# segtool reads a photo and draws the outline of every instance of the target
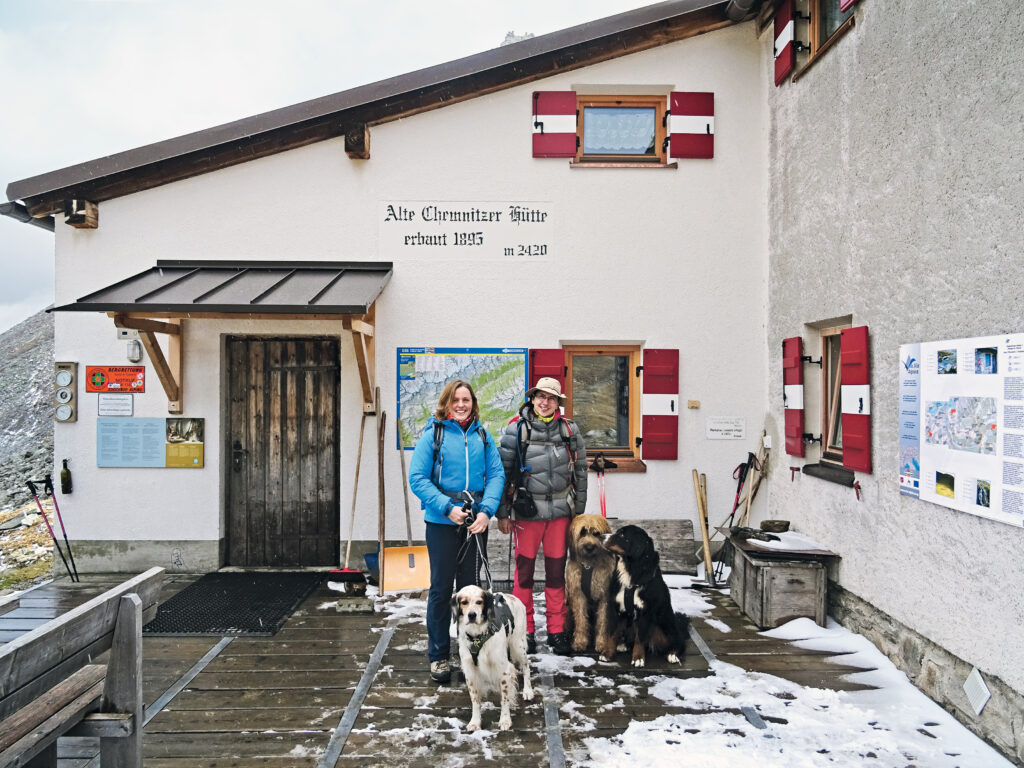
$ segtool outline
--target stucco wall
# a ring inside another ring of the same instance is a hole
[[[649,463],[647,473],[608,476],[609,513],[624,518],[696,518],[690,469],[708,473],[712,517],[725,516],[732,499],[731,470],[757,443],[767,403],[764,327],[767,296],[765,108],[761,86],[766,64],[749,23],[371,129],[371,160],[349,160],[340,141],[329,141],[100,204],[100,229],[88,232],[57,225],[57,303],[64,303],[167,259],[395,260],[394,275],[376,305],[377,379],[393,426],[396,346],[514,346],[547,348],[570,342],[630,342],[681,349],[681,400],[701,400],[701,409],[681,412],[679,461]],[[361,405],[351,344],[336,323],[198,320],[185,322],[184,416],[206,417],[207,449],[205,470],[96,469],[95,464],[95,397],[83,395],[79,422],[56,427],[57,457],[72,456],[76,491],[61,507],[77,537],[92,540],[213,540],[223,536],[220,337],[225,334],[337,334],[342,337],[341,494],[345,535]],[[679,90],[713,90],[716,98],[716,157],[710,161],[680,161],[676,170],[622,169],[571,170],[567,160],[531,158],[531,91],[655,83]],[[381,200],[553,201],[558,220],[552,257],[481,262],[449,256],[380,253],[378,233]],[[103,365],[124,362],[123,346],[106,316],[70,314],[57,317],[56,358]],[[398,455],[388,451],[388,538],[405,538]],[[711,415],[746,419],[747,441],[706,441],[704,420]],[[354,538],[376,538],[375,493],[363,477]],[[164,416],[166,401],[150,368],[148,393],[136,399],[136,416]],[[367,447],[362,471],[375,469],[374,450]],[[420,516],[414,513],[414,537],[423,536]]]
[[[777,88],[764,78],[770,112],[770,277],[768,338],[774,435],[781,440],[781,338],[811,334],[804,324],[851,314],[853,324],[870,326],[872,362],[873,474],[857,476],[864,493],[859,502],[851,489],[803,475],[791,482],[788,466],[804,463],[789,456],[775,462],[771,480],[770,510],[843,555],[834,576],[843,587],[954,654],[1024,691],[1024,657],[1018,639],[1024,622],[1024,571],[1020,566],[1024,530],[905,497],[898,494],[897,372],[899,344],[1024,331],[1021,308],[1024,178],[1024,92],[1021,83],[1024,19],[1010,0],[945,4],[941,9],[926,0],[891,3],[863,0],[856,9],[856,27],[800,79]],[[817,415],[808,414],[808,431],[818,433]],[[771,56],[771,32],[764,36],[765,57]],[[811,447],[806,461],[817,461],[819,449]]]

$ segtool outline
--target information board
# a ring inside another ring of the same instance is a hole
[[[502,429],[517,412],[524,399],[527,380],[527,350],[523,348],[447,348],[403,347],[397,349],[398,392],[397,417],[402,443],[410,449],[421,436],[428,419],[436,409],[443,387],[454,378],[469,381],[477,397],[483,426],[497,439]]]
[[[204,464],[204,419],[176,418],[148,418],[102,417],[97,419],[97,445],[96,454],[98,467],[165,468],[202,468]]]
[[[1024,334],[1004,335],[901,345],[899,379],[899,477],[901,494],[1017,526],[1024,526]]]

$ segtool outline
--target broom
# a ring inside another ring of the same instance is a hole
[[[357,453],[357,458],[353,488],[350,518],[350,527],[343,568],[331,570],[328,576],[329,582],[337,582],[343,584],[341,592],[365,593],[366,577],[360,569],[349,568],[349,563],[352,541],[354,534],[354,525],[358,484],[365,427],[367,413],[363,413],[361,420]],[[346,587],[347,584],[358,585],[351,588]]]

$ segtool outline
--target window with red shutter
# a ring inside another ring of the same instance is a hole
[[[858,0],[806,0],[806,16],[798,11],[805,6],[795,0],[782,0],[774,12],[774,73],[776,86],[781,85],[791,74],[794,81],[803,75],[806,70],[840,38],[854,26],[853,7]],[[807,60],[800,70],[794,73],[798,52],[808,52]]]
[[[803,435],[804,431],[804,403],[802,338],[800,336],[783,339],[783,386],[785,449],[787,454],[800,457],[805,455]]]
[[[673,158],[714,158],[714,94],[709,92],[671,92],[669,100],[669,156]]]
[[[872,472],[871,451],[871,413],[869,336],[867,326],[860,326],[842,330],[840,349],[841,394],[843,466],[851,470],[868,473]]]
[[[784,0],[775,12],[774,21],[774,77],[775,85],[779,86],[792,71],[795,65],[796,55],[796,47],[794,5],[794,0]]]
[[[648,460],[678,460],[679,426],[679,349],[643,349],[642,429],[641,458]]]
[[[543,377],[551,377],[558,380],[564,393],[565,389],[565,378],[566,368],[565,353],[562,348],[556,349],[529,349],[529,374],[528,378],[530,387],[535,386],[538,380]]]
[[[576,126],[577,104],[576,91],[538,91],[533,93],[533,157],[542,158],[573,158],[576,154],[577,124]]]

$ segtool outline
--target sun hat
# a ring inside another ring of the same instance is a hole
[[[538,381],[536,385],[527,391],[526,397],[530,399],[538,392],[544,392],[558,397],[559,401],[564,404],[566,397],[561,390],[561,386],[558,380],[552,377],[541,377]]]

